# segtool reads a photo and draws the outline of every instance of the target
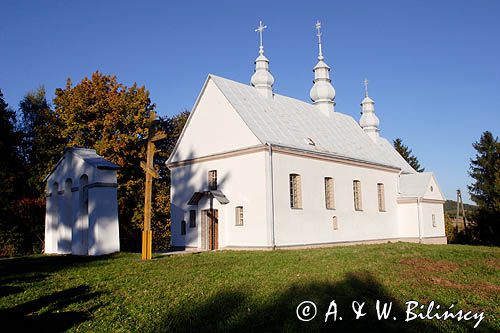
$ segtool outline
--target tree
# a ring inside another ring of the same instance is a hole
[[[397,139],[393,140],[393,145],[397,152],[407,161],[410,166],[418,172],[422,172],[425,170],[420,164],[416,156],[412,155],[412,150],[407,146],[403,144],[401,139],[399,138],[395,138]]]
[[[149,93],[144,86],[139,88],[135,82],[130,88],[118,82],[116,76],[106,75],[95,71],[90,78],[85,77],[81,82],[73,86],[69,78],[65,88],[56,89],[56,96],[54,100],[55,113],[62,125],[61,136],[67,139],[66,146],[71,147],[77,146],[96,149],[97,153],[121,167],[118,173],[118,198],[121,242],[122,248],[130,250],[138,250],[140,246],[140,231],[143,223],[144,175],[139,163],[145,159],[145,146],[149,123],[149,115],[155,108],[149,97]],[[167,222],[160,220],[159,224]]]
[[[19,109],[21,117],[21,129],[23,133],[23,140],[22,147],[24,160],[29,168],[26,181],[30,191],[30,196],[34,198],[39,198],[43,197],[44,191],[43,179],[50,171],[61,155],[65,145],[65,140],[61,134],[61,125],[46,98],[45,88],[41,87],[36,90],[28,93],[24,96],[19,105]]]
[[[475,159],[471,159],[469,174],[475,181],[468,187],[471,198],[478,205],[478,209],[474,217],[473,217],[477,225],[476,231],[480,241],[488,243],[492,242],[497,244],[500,240],[500,144],[497,137],[494,137],[491,132],[485,131],[481,136],[479,141],[474,143],[473,146],[476,151]]]
[[[18,240],[22,235],[17,229],[18,226],[13,207],[13,202],[18,199],[23,190],[22,181],[23,167],[20,155],[21,134],[16,128],[16,120],[15,113],[4,100],[2,91],[0,89],[0,189],[0,256],[9,256],[15,254],[20,246]]]

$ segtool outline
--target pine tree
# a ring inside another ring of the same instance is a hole
[[[30,190],[30,196],[35,197],[42,197],[44,193],[44,188],[43,179],[50,171],[61,155],[64,148],[65,140],[61,134],[61,125],[46,98],[45,89],[41,87],[32,92],[28,92],[21,101],[19,105],[19,109],[21,117],[21,129],[23,133],[23,141],[22,148],[24,158],[29,168],[29,173],[26,180]]]
[[[403,144],[401,139],[399,138],[395,138],[397,139],[393,140],[393,145],[397,152],[407,161],[410,166],[418,172],[422,172],[425,170],[420,164],[416,156],[412,155],[412,150],[407,146]]]
[[[23,191],[23,167],[20,155],[21,134],[16,128],[16,118],[15,113],[6,103],[0,89],[0,190],[0,257],[5,256],[11,256],[16,254],[21,246],[20,241],[23,235],[19,230],[19,225],[16,213],[13,207],[15,202],[20,196]]]
[[[482,242],[492,243],[500,243],[500,143],[497,136],[495,138],[491,132],[485,131],[482,135],[479,141],[473,144],[476,151],[475,159],[471,159],[469,174],[475,181],[468,187],[471,198],[478,206],[478,210],[473,218],[477,224],[477,235]]]
[[[16,130],[16,117],[15,113],[4,100],[2,91],[0,89],[0,176],[0,209],[5,210],[10,204],[11,200],[15,197],[17,189],[19,185],[19,179],[22,172],[22,165],[20,160],[19,151],[22,135]]]

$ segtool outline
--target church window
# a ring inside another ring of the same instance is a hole
[[[181,235],[185,235],[186,233],[186,222],[187,221],[183,220],[181,222]]]
[[[190,214],[189,227],[191,228],[195,228],[196,226],[196,210],[190,210]]]
[[[329,177],[325,177],[324,179],[325,187],[325,200],[326,208],[329,209],[335,209],[334,190],[334,182],[333,178]]]
[[[354,202],[354,206],[355,210],[360,211],[362,210],[362,199],[361,188],[361,184],[359,180],[354,180],[353,183]]]
[[[302,208],[301,195],[301,180],[300,175],[296,174],[290,174],[290,204],[291,208]]]
[[[243,207],[241,206],[237,206],[235,209],[235,225],[238,226],[242,226],[243,224]]]
[[[208,178],[209,190],[217,190],[217,170],[210,170],[208,173]]]
[[[435,214],[432,214],[432,225],[433,227],[437,227],[436,221],[436,217]]]
[[[384,212],[386,211],[385,204],[385,199],[384,184],[382,183],[378,183],[377,185],[378,203],[378,208],[380,212]]]
[[[334,230],[338,230],[338,220],[337,216],[333,216],[332,221],[332,225]]]

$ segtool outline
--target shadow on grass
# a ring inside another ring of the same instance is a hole
[[[440,321],[418,320],[406,322],[406,305],[402,304],[395,300],[379,282],[370,273],[364,272],[348,274],[344,280],[335,284],[319,282],[293,285],[280,294],[268,296],[263,300],[257,300],[243,290],[231,290],[220,292],[200,304],[184,304],[173,313],[168,314],[163,320],[160,331],[190,332],[207,331],[246,332],[280,331],[293,332],[321,332],[325,331],[358,332],[424,332],[449,331]],[[306,300],[313,301],[317,307],[317,316],[309,322],[303,322],[298,319],[296,313],[297,305]],[[378,320],[375,306],[377,299],[383,303],[392,301],[392,309],[388,320]],[[363,310],[368,314],[357,321],[351,307],[353,301],[366,302]],[[332,300],[336,302],[339,316],[342,320],[333,321],[333,314],[325,324],[325,315]],[[454,323],[457,330],[472,330],[473,321],[467,322]],[[483,321],[480,326],[480,331],[493,331]]]
[[[28,302],[6,309],[0,310],[0,319],[2,323],[19,331],[56,332],[65,331],[82,322],[90,319],[90,314],[97,309],[98,306],[88,308],[83,311],[64,311],[65,308],[71,305],[84,303],[92,300],[100,296],[102,292],[90,292],[90,287],[83,285],[50,294]]]
[[[90,319],[90,315],[97,307],[87,307],[81,311],[65,311],[67,306],[88,302],[100,296],[103,292],[91,292],[89,286],[83,285],[60,291],[11,307],[0,310],[0,322],[19,331],[56,332],[65,331],[78,324]],[[66,269],[85,265],[107,259],[109,256],[96,257],[62,256],[41,256],[37,257],[25,257],[0,260],[0,298],[20,293],[31,288],[31,284],[39,282],[49,278],[51,274]]]
[[[42,274],[53,273],[65,269],[86,265],[89,263],[103,261],[113,257],[113,255],[99,256],[90,256],[56,255],[52,256],[32,256],[4,259],[0,259],[0,271],[2,274],[0,277],[0,285],[6,284],[19,279],[28,278],[32,275],[34,276]]]

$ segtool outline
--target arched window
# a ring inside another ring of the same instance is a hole
[[[325,191],[325,204],[327,209],[335,209],[334,188],[334,182],[333,178],[329,177],[325,177],[324,179]]]
[[[297,209],[302,208],[301,191],[301,179],[300,175],[296,174],[291,174],[289,175],[290,183],[290,204],[291,208],[293,208]]]
[[[353,188],[354,202],[354,206],[355,210],[360,211],[362,210],[362,201],[361,184],[359,180],[354,180],[353,183]]]
[[[377,185],[378,203],[378,207],[380,212],[384,212],[386,211],[385,204],[385,197],[384,184],[382,183],[378,183]]]

